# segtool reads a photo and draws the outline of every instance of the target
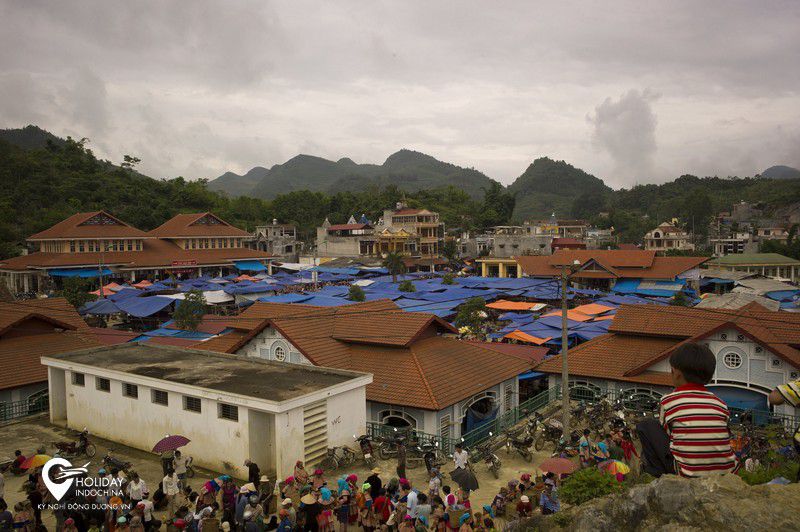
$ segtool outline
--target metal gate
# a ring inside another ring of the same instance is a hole
[[[323,400],[309,405],[304,408],[304,455],[306,464],[318,464],[326,454],[327,448],[327,401]]]

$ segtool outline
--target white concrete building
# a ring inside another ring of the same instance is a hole
[[[134,343],[42,357],[42,363],[48,367],[51,423],[75,429],[87,428],[98,436],[148,451],[166,434],[181,434],[192,440],[186,449],[198,465],[243,478],[248,474],[242,463],[247,458],[253,459],[268,474],[283,478],[291,473],[296,459],[314,463],[322,457],[328,447],[353,443],[352,435],[364,433],[366,424],[365,390],[373,375],[345,370],[286,364],[204,351]]]

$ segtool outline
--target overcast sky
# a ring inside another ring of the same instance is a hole
[[[563,159],[617,186],[669,180],[686,172],[701,175],[751,175],[773,164],[800,165],[800,1],[556,1],[315,1],[67,1],[1,0],[0,9],[0,113],[0,127],[17,127],[32,123],[64,136],[88,137],[97,155],[118,162],[126,152],[142,158],[141,171],[155,177],[213,178],[227,170],[242,173],[255,165],[272,166],[300,153],[378,163],[401,147],[419,150],[449,162],[478,169],[508,184],[539,156]]]

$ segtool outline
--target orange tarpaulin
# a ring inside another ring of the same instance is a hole
[[[116,291],[122,286],[114,282],[112,282],[102,287],[102,295],[106,296],[115,294]],[[101,290],[99,289],[89,293],[97,296],[101,295]]]
[[[592,321],[596,321],[613,320],[615,316],[615,315],[610,315],[606,316],[601,316],[597,317]]]
[[[594,316],[602,314],[615,309],[611,307],[595,303],[590,303],[592,304],[587,304],[576,307],[573,310],[587,315]]]
[[[569,320],[580,322],[584,322],[592,320],[594,316],[590,316],[577,311],[576,309],[572,309],[567,311],[567,316]],[[563,311],[555,311],[544,315],[544,317],[555,316],[561,316]]]
[[[552,339],[552,337],[543,338],[539,338],[523,332],[519,330],[514,331],[504,336],[504,339],[510,339],[519,341],[527,343],[532,343],[536,345],[541,345]]]
[[[146,279],[132,285],[133,286],[137,288],[145,288],[151,286],[152,286],[153,283]]]
[[[486,305],[486,307],[498,310],[511,311],[531,311],[535,306],[543,305],[539,303],[525,302],[519,302],[504,300],[501,299]]]
[[[236,282],[245,281],[259,281],[259,279],[258,278],[252,277],[246,274],[244,274],[234,279]]]

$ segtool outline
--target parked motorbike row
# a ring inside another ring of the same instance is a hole
[[[56,449],[55,455],[65,458],[71,458],[83,456],[91,458],[95,456],[97,451],[96,446],[89,440],[89,431],[85,429],[78,434],[78,441],[61,441],[51,442],[52,446]],[[133,463],[121,459],[113,455],[113,449],[109,449],[105,456],[101,459],[102,467],[109,471],[115,469],[124,472],[127,476],[133,469]],[[186,476],[190,478],[194,477],[195,473],[193,466],[193,458],[189,455],[186,459]]]

